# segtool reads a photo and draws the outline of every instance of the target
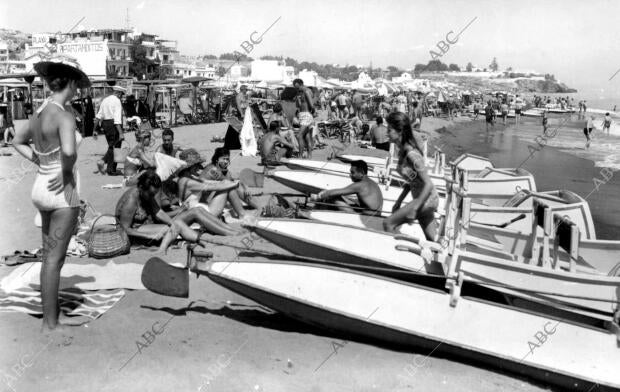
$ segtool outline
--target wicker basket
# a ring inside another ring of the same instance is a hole
[[[92,225],[88,241],[88,253],[90,257],[97,258],[108,258],[129,253],[130,249],[130,243],[129,238],[125,230],[117,221],[115,216],[109,214],[105,214],[96,218]],[[114,218],[116,224],[108,224],[96,226],[97,221],[104,216],[108,216]]]

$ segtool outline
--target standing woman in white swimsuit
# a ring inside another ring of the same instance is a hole
[[[62,59],[41,62],[34,65],[35,70],[46,82],[53,94],[36,112],[27,125],[18,131],[14,140],[14,147],[23,156],[39,167],[32,191],[32,201],[42,217],[43,262],[40,275],[43,312],[43,332],[59,329],[62,325],[59,321],[60,308],[58,295],[60,272],[64,262],[68,244],[76,226],[79,210],[80,198],[78,194],[78,174],[75,166],[77,158],[77,146],[81,138],[76,130],[75,118],[64,106],[75,96],[77,89],[90,86],[89,78],[79,69],[77,63]]]

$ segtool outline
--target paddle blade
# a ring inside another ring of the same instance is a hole
[[[189,273],[187,269],[173,266],[169,264],[157,257],[153,257],[146,262],[143,269],[141,279],[143,284],[148,290],[158,294],[175,297],[188,298],[189,294]]]
[[[253,187],[262,188],[264,184],[264,174],[256,172],[249,168],[245,168],[240,172],[239,179],[243,184],[249,187]]]

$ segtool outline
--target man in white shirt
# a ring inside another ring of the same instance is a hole
[[[105,173],[109,175],[117,175],[116,164],[114,160],[114,148],[121,148],[123,130],[122,129],[122,121],[123,111],[120,98],[127,90],[119,86],[113,86],[113,93],[102,100],[96,117],[97,121],[97,129],[102,129],[105,135],[108,145],[108,149],[102,160],[97,163],[99,171],[104,175],[104,163],[106,167]]]

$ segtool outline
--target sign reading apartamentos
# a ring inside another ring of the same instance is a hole
[[[79,43],[61,44],[59,48],[59,53],[80,53],[97,52],[101,52],[106,50],[104,43],[101,42],[97,43]]]
[[[76,59],[86,74],[90,76],[106,76],[106,61],[109,54],[108,45],[107,41],[101,42],[72,42],[60,43],[57,47],[57,51],[58,53],[70,56]]]

